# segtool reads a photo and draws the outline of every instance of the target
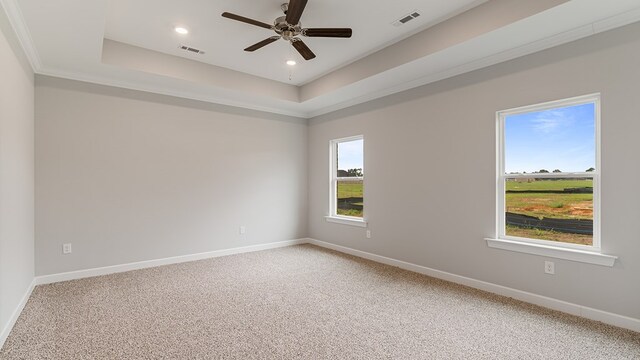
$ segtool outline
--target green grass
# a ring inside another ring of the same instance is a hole
[[[506,235],[533,239],[548,240],[560,242],[587,245],[593,245],[593,237],[590,235],[563,233],[553,231],[543,230],[535,228],[524,228],[507,225],[506,228]]]
[[[338,199],[349,198],[354,197],[363,198],[363,185],[362,181],[356,182],[346,182],[340,181],[337,188],[338,192]]]
[[[593,194],[557,194],[535,193],[525,193],[521,194],[513,193],[506,193],[506,211],[540,218],[545,217],[549,218],[572,219],[592,219],[593,215]]]
[[[363,197],[363,181],[339,181],[337,187],[338,199],[339,203],[338,205],[337,214],[346,216],[363,217],[363,211],[359,209],[345,208],[340,208],[340,199],[350,199],[348,201],[349,205],[361,206],[364,204],[361,200]]]
[[[593,194],[585,193],[512,193],[506,193],[506,211],[532,216],[539,218],[593,219]],[[566,180],[540,180],[527,183],[508,181],[506,185],[507,190],[516,191],[550,190],[561,191],[567,188],[580,188],[593,186],[592,180],[579,180],[570,179]],[[535,229],[530,229],[507,226],[507,235],[531,238],[582,244],[591,244],[593,237],[586,235],[560,233]],[[349,204],[354,205],[362,205],[361,201],[354,200],[363,198],[363,182],[338,182],[338,199],[356,198]],[[362,210],[354,209],[343,209],[337,208],[337,214],[346,216],[363,217]]]
[[[529,182],[506,181],[506,190],[511,191],[538,190],[554,190],[561,191],[568,188],[576,188],[593,187],[593,181],[590,179],[586,180],[565,179],[561,180],[541,180]]]
[[[564,180],[541,180],[526,182],[507,181],[506,189],[514,192],[505,193],[505,203],[507,212],[526,215],[540,218],[573,219],[593,219],[593,193],[536,193],[535,190],[546,191],[562,191],[568,188],[578,188],[593,187],[593,180],[562,179]],[[523,228],[512,226],[507,226],[506,231],[507,235],[520,237],[589,245],[592,245],[592,235],[587,235],[554,232],[535,228]]]
[[[593,180],[582,180],[568,179],[566,180],[540,180],[521,183],[513,181],[507,181],[506,185],[506,189],[514,192],[505,193],[506,207],[507,212],[522,214],[539,218],[545,217],[549,218],[572,219],[593,219],[593,193],[539,193],[531,192],[536,190],[547,191],[562,191],[568,188],[576,188],[593,187]],[[516,191],[529,191],[520,193]]]
[[[337,209],[337,214],[339,215],[357,217],[363,217],[363,213],[362,210],[348,209]]]

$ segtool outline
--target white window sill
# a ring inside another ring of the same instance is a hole
[[[485,238],[489,247],[494,248],[543,256],[568,260],[585,263],[611,267],[613,266],[617,256],[608,255],[597,252],[566,248],[537,244],[526,243],[517,241],[501,239]]]
[[[329,222],[353,226],[362,227],[366,228],[367,227],[367,223],[366,221],[362,219],[345,217],[329,216],[325,216],[326,221]]]

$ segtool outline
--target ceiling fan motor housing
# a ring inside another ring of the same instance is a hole
[[[300,35],[302,32],[302,27],[300,22],[294,26],[286,22],[286,16],[282,16],[277,18],[274,22],[274,26],[273,28],[276,33],[280,35],[286,40],[290,40],[294,37]]]

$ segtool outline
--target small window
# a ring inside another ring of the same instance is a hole
[[[347,138],[334,140],[330,142],[331,152],[331,173],[330,196],[330,217],[334,217],[348,219],[363,222],[364,214],[364,198],[363,194],[364,186],[364,145],[363,136],[356,136]]]
[[[599,160],[599,122],[600,100],[599,95],[586,96],[498,112],[499,141],[498,200],[498,232],[499,238],[565,247],[595,250],[600,249],[599,218],[600,193],[599,188],[600,167]]]

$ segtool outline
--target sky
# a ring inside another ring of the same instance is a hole
[[[363,139],[362,139],[352,141],[338,143],[338,170],[346,170],[350,169],[357,168],[363,169],[364,174],[363,157]]]
[[[595,166],[595,107],[593,103],[586,104],[548,110],[508,116],[505,120],[505,173],[524,172],[530,173],[544,169],[550,172],[556,169],[566,172],[582,172]]]

